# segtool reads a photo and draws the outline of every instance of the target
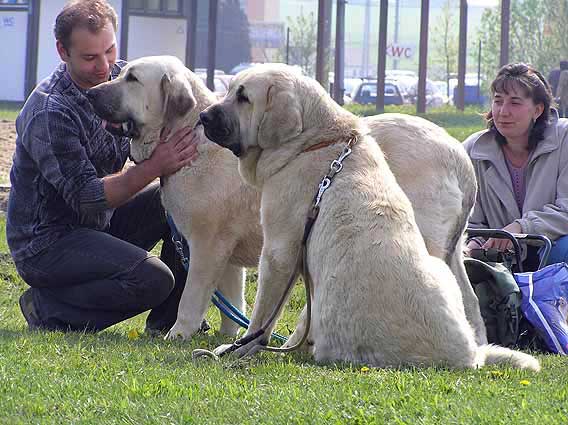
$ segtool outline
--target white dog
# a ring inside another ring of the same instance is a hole
[[[312,282],[312,327],[310,333],[311,349],[317,362],[346,361],[382,367],[437,365],[459,368],[467,368],[508,361],[517,367],[539,370],[539,362],[529,355],[504,348],[476,343],[473,330],[466,318],[459,287],[448,266],[441,260],[429,254],[415,220],[411,203],[399,186],[380,149],[363,122],[333,102],[317,82],[302,76],[285,65],[271,65],[244,71],[237,76],[223,101],[206,109],[200,116],[209,139],[229,149],[238,156],[241,177],[261,191],[261,218],[264,240],[259,269],[259,285],[248,335],[254,333],[264,324],[283,293],[290,274],[294,271],[307,217],[320,182],[348,142],[353,142],[352,152],[322,198],[319,215],[314,225],[307,247],[307,262]],[[263,337],[238,349],[239,356],[251,353],[265,342],[274,324],[270,324]],[[222,345],[217,354],[227,349]]]
[[[213,292],[217,287],[236,306],[243,311],[245,307],[243,292],[245,266],[257,266],[262,244],[262,230],[259,224],[260,194],[240,180],[237,168],[237,159],[229,152],[212,143],[200,145],[200,156],[194,164],[165,180],[162,190],[163,203],[179,229],[190,242],[191,265],[187,283],[180,302],[177,321],[169,335],[188,338],[199,329]],[[417,223],[423,234],[429,253],[447,261],[460,283],[467,316],[475,329],[479,344],[486,341],[485,330],[477,301],[464,269],[461,248],[461,238],[475,198],[475,175],[469,159],[459,144],[441,128],[420,118],[397,114],[384,114],[365,119],[387,157],[394,174],[414,205]],[[114,123],[128,122],[133,136],[130,152],[137,162],[150,157],[164,126],[173,130],[197,123],[199,112],[217,100],[204,84],[175,57],[143,57],[128,64],[116,80],[92,88],[93,103],[98,114]],[[234,336],[238,326],[223,317],[221,331]]]

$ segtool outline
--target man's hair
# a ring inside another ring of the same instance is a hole
[[[544,133],[550,121],[550,108],[553,103],[553,99],[550,86],[541,73],[535,69],[532,65],[523,63],[513,63],[502,67],[493,81],[490,88],[492,99],[497,91],[498,92],[509,94],[510,91],[521,91],[525,97],[531,98],[534,104],[543,104],[544,108],[542,113],[537,119],[530,130],[529,139],[529,150],[533,150],[539,142],[544,139]],[[501,135],[495,126],[491,110],[485,115],[488,126],[495,133],[497,142],[502,145],[507,143],[505,137]]]
[[[115,31],[117,31],[117,14],[110,4],[105,0],[74,0],[67,3],[57,17],[54,28],[55,39],[62,43],[63,47],[67,50],[70,46],[70,42],[71,34],[74,29],[79,27],[86,28],[93,33],[96,33],[109,23],[111,23]]]

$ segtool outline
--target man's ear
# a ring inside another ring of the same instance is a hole
[[[196,101],[192,91],[188,76],[183,73],[170,74],[166,73],[162,78],[161,83],[161,88],[163,99],[163,108],[164,126],[168,127],[175,119],[184,115],[196,105]]]
[[[300,134],[303,130],[302,111],[301,105],[293,92],[289,91],[285,91],[276,92],[274,86],[270,86],[268,93],[268,99],[266,108],[261,122],[259,127],[258,136],[260,146],[277,146],[294,137]]]
[[[56,43],[56,48],[58,53],[60,57],[63,62],[68,62],[69,58],[68,50],[62,45],[64,44],[60,42],[62,41],[57,40]]]

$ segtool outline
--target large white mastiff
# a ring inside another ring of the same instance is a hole
[[[309,348],[318,362],[346,361],[382,367],[437,365],[459,368],[473,368],[489,363],[509,362],[516,367],[539,370],[539,362],[529,355],[500,347],[477,344],[472,326],[466,318],[460,289],[449,267],[440,259],[430,255],[416,222],[411,203],[395,179],[379,146],[371,135],[365,123],[336,104],[314,80],[302,76],[285,65],[267,65],[242,72],[233,80],[229,93],[221,102],[206,109],[200,116],[209,139],[229,149],[239,157],[239,171],[244,180],[261,191],[261,218],[264,240],[259,269],[259,285],[248,334],[253,334],[266,322],[283,293],[290,274],[294,271],[307,217],[322,177],[327,174],[331,163],[339,157],[348,141],[355,139],[353,150],[322,199],[319,213],[308,242],[307,262],[312,282],[312,325],[309,338]],[[255,352],[260,344],[266,343],[272,324],[262,338],[239,348],[236,354],[243,355]],[[423,166],[412,171],[423,176],[423,182],[429,182],[432,154],[421,158]],[[405,157],[413,157],[412,147],[407,143]],[[222,345],[216,352],[222,353],[227,347]],[[298,334],[293,334],[290,343],[298,339]],[[445,166],[435,170],[444,173]]]
[[[169,335],[188,338],[199,329],[213,291],[218,287],[241,311],[245,309],[243,293],[244,267],[257,266],[262,244],[262,230],[259,224],[260,193],[239,178],[237,159],[228,151],[212,143],[205,143],[200,148],[200,157],[193,165],[164,180],[162,191],[163,203],[190,244],[191,252],[191,265],[187,283],[180,303],[177,321]],[[385,114],[364,120],[385,153],[391,169],[414,206],[416,219],[430,253],[446,262],[455,274],[461,289],[467,316],[476,331],[478,343],[486,342],[485,330],[476,298],[471,288],[464,268],[461,248],[463,232],[475,198],[475,175],[469,159],[459,144],[441,128],[423,119],[399,114]],[[167,126],[174,131],[179,127],[196,124],[200,112],[217,100],[199,79],[175,57],[162,56],[141,58],[128,64],[116,80],[97,86],[91,93],[96,112],[113,123],[128,123],[132,135],[131,153],[136,161],[142,161],[152,154],[162,129]],[[235,336],[237,326],[223,317],[221,331]],[[274,131],[285,131],[289,125],[284,121],[274,121]]]

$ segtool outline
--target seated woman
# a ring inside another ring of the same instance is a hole
[[[502,67],[491,85],[491,109],[486,115],[488,129],[471,135],[463,144],[473,162],[478,182],[478,193],[475,207],[469,223],[470,227],[503,229],[512,233],[525,233],[545,235],[553,241],[553,247],[547,264],[568,261],[568,119],[559,119],[557,111],[551,107],[553,100],[549,85],[542,75],[530,65],[518,63]],[[468,242],[467,249],[492,248],[503,251],[511,247],[511,241],[504,239],[494,239],[470,238]],[[529,270],[539,263],[537,250],[530,247],[523,255],[524,264]]]

